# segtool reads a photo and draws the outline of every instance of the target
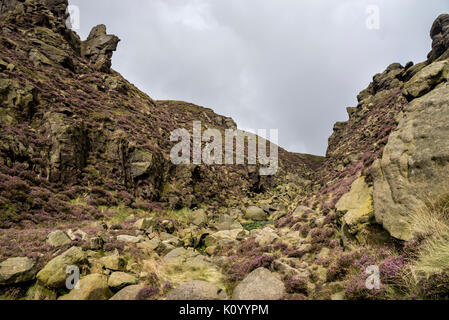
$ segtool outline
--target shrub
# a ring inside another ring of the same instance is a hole
[[[158,288],[154,286],[149,286],[144,288],[139,291],[136,297],[137,300],[155,300],[159,293],[159,288]]]
[[[295,294],[293,293],[306,295],[308,294],[307,287],[307,281],[304,279],[302,279],[294,277],[287,277],[284,279],[284,283],[286,288],[287,293]]]
[[[429,276],[429,278],[420,282],[421,289],[425,298],[435,300],[449,300],[449,271],[447,270],[442,271],[442,272]]]

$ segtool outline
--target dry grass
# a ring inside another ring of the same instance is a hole
[[[402,292],[401,296],[407,299],[429,299],[423,287],[423,283],[431,274],[438,274],[449,267],[449,196],[446,196],[426,201],[424,206],[416,210],[412,213],[410,221],[414,229],[414,238],[419,244],[415,253],[411,258],[412,262],[402,271],[401,278],[396,285]],[[398,292],[395,292],[396,298]]]
[[[449,197],[445,196],[435,200],[427,201],[426,206],[415,211],[411,217],[411,221],[416,233],[416,237],[424,239],[418,253],[414,265],[414,269],[423,271],[448,268],[449,264]]]

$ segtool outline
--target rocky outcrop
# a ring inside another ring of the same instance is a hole
[[[92,29],[87,39],[81,43],[81,54],[89,60],[92,65],[94,69],[103,72],[109,72],[111,65],[111,60],[113,52],[115,51],[120,40],[117,36],[113,35],[108,35],[106,32],[106,25],[98,25]]]
[[[55,219],[91,218],[99,212],[99,206],[115,206],[122,204],[129,208],[151,211],[154,207],[175,209],[194,208],[203,204],[220,205],[241,199],[251,193],[262,193],[287,180],[287,176],[307,183],[318,162],[315,157],[295,154],[279,149],[279,170],[275,176],[262,177],[256,166],[237,165],[231,166],[173,165],[170,160],[170,151],[174,144],[170,140],[170,133],[177,128],[184,128],[191,133],[193,121],[201,121],[204,128],[236,129],[236,124],[231,118],[218,115],[210,109],[179,101],[155,101],[140,91],[110,68],[112,52],[116,49],[119,38],[107,34],[105,25],[95,26],[86,41],[81,42],[78,36],[65,25],[65,16],[60,15],[66,1],[37,1],[29,0],[4,2],[24,7],[22,11],[9,9],[1,16],[0,49],[0,116],[0,172],[4,181],[14,181],[19,175],[29,189],[38,188],[39,192],[26,192],[28,200],[7,188],[0,187],[1,204],[13,209],[15,218],[0,220],[0,226]],[[74,204],[78,198],[83,198],[84,206]],[[203,225],[204,216],[196,222]],[[55,196],[59,193],[68,193],[64,196]]]
[[[404,240],[410,240],[413,234],[413,227],[410,223],[409,218],[412,213],[422,207],[427,200],[435,199],[449,191],[448,179],[449,175],[449,146],[448,142],[449,130],[447,124],[449,120],[449,84],[445,82],[425,95],[412,101],[399,117],[399,124],[397,129],[392,133],[386,146],[381,160],[377,160],[374,172],[374,205],[376,220],[384,226],[394,237]]]
[[[266,221],[268,218],[268,214],[261,208],[255,206],[251,206],[247,208],[245,214],[245,218],[255,221]]]
[[[369,86],[358,95],[358,106],[347,108],[349,120],[345,122],[339,122],[335,124],[333,133],[329,139],[329,144],[323,165],[317,170],[315,182],[308,192],[303,195],[302,205],[315,209],[319,208],[325,214],[335,210],[335,206],[340,198],[345,194],[349,192],[354,181],[362,175],[369,176],[369,169],[375,160],[381,156],[390,134],[397,126],[396,117],[409,102],[402,93],[404,80],[412,77],[415,71],[411,71],[414,64],[410,63],[405,66],[395,63],[387,67],[385,71],[374,76]]]
[[[432,50],[428,56],[428,60],[430,63],[439,60],[443,60],[449,58],[449,14],[441,14],[436,20],[431,28],[430,35],[433,41],[432,46]]]
[[[406,97],[411,100],[419,97],[431,91],[437,85],[443,82],[448,81],[449,77],[449,61],[440,61],[431,64],[427,66],[421,70],[410,79],[404,86],[403,92]]]
[[[122,272],[115,272],[110,275],[110,276],[108,280],[108,286],[113,289],[118,290],[119,290],[127,286],[133,285],[137,284],[137,278],[132,275]]]
[[[57,17],[62,18],[66,18],[66,12],[68,4],[68,0],[46,0],[42,1],[38,1],[45,6]],[[2,0],[0,4],[0,15],[5,13],[17,11],[21,12],[21,11],[25,10],[25,7],[34,1],[16,0]]]

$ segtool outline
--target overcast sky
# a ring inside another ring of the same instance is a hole
[[[290,151],[324,155],[334,122],[347,120],[346,107],[357,105],[356,95],[367,86],[375,74],[382,71],[393,62],[405,63],[409,61],[422,62],[431,48],[430,27],[439,14],[449,12],[449,0],[195,0],[94,0],[69,0],[70,4],[80,7],[80,35],[84,40],[93,26],[102,23],[107,25],[109,33],[117,34],[122,40],[113,58],[113,68],[154,99],[183,100],[214,109],[216,113],[232,117],[241,129],[279,129],[279,144]],[[366,12],[371,4],[379,8],[379,29],[375,29],[375,11]],[[367,19],[371,24],[374,28],[367,28]]]

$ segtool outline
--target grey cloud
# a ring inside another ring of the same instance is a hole
[[[368,85],[375,73],[381,72],[392,62],[424,61],[430,49],[431,40],[428,34],[433,21],[440,13],[449,12],[448,0],[304,0],[146,0],[132,1],[110,0],[70,0],[71,4],[79,6],[81,11],[81,36],[85,38],[93,25],[105,23],[109,32],[118,35],[122,40],[113,59],[113,67],[128,79],[155,99],[184,100],[214,109],[217,113],[233,117],[241,128],[279,128],[279,144],[290,151],[324,154],[333,123],[347,119],[346,107],[356,105],[356,95]],[[367,15],[365,11],[368,5],[378,5],[380,10],[380,30],[368,30],[365,25]]]

